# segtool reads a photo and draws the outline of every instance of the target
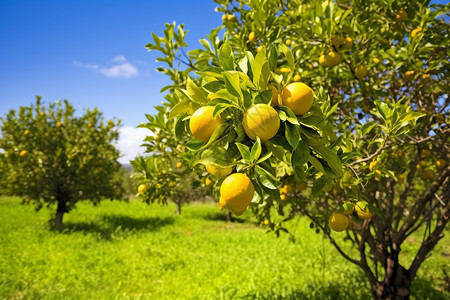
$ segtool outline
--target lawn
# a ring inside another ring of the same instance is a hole
[[[213,204],[192,204],[184,207],[181,217],[174,214],[175,206],[146,205],[138,201],[122,202],[104,202],[96,207],[86,203],[79,204],[75,210],[65,216],[66,229],[61,233],[51,230],[48,222],[53,211],[43,209],[36,213],[32,205],[22,205],[19,198],[5,197],[0,199],[0,299],[339,299],[371,299],[364,274],[340,256],[322,235],[309,228],[310,222],[305,218],[299,218],[290,222],[289,227],[296,238],[296,243],[291,242],[287,233],[278,238],[256,222],[247,211],[238,222],[229,224],[225,220],[225,214]],[[435,249],[432,256],[426,260],[413,285],[413,299],[448,299],[450,295],[444,272],[449,273],[450,239],[446,236]],[[416,246],[412,244],[404,246],[406,260]],[[344,234],[335,233],[339,241]],[[420,234],[411,240],[421,240]]]

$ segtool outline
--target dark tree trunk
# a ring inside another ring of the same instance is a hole
[[[176,210],[177,215],[181,215],[181,202],[177,202],[177,212]]]
[[[64,228],[63,221],[63,216],[66,211],[67,213],[67,208],[66,201],[64,200],[59,200],[58,203],[56,214],[54,222],[54,225],[56,229],[61,230]]]
[[[228,224],[229,223],[230,223],[234,221],[232,218],[231,212],[228,211],[226,214]]]

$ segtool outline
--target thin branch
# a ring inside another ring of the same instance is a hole
[[[368,161],[372,159],[376,156],[384,149],[387,147],[386,143],[386,139],[385,141],[381,147],[376,150],[373,154],[368,156],[368,157],[358,160],[354,161],[355,162],[350,163],[350,166],[364,162]],[[387,140],[387,137],[386,138]]]

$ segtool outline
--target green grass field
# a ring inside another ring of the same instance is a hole
[[[242,222],[226,223],[225,214],[213,204],[194,204],[184,207],[181,217],[174,214],[175,206],[149,206],[138,201],[124,202],[104,202],[98,207],[82,203],[64,219],[67,228],[61,233],[51,230],[48,222],[54,210],[43,209],[37,213],[31,205],[22,205],[20,198],[0,198],[0,299],[343,299],[371,299],[364,274],[340,256],[322,235],[309,228],[309,220],[301,218],[290,222],[289,227],[297,239],[293,244],[285,234],[278,238],[256,223],[249,213],[243,214]],[[448,299],[450,295],[444,273],[450,274],[449,259],[450,249],[449,238],[445,237],[424,264],[413,284],[413,299]],[[416,246],[412,244],[404,247],[407,260]]]

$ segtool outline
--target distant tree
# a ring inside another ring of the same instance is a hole
[[[23,196],[26,202],[33,202],[38,210],[45,206],[57,205],[54,226],[59,229],[63,229],[63,215],[71,210],[79,200],[88,200],[96,204],[103,198],[113,199],[122,197],[123,191],[120,174],[121,166],[118,162],[119,152],[114,145],[118,138],[118,129],[120,121],[109,120],[104,123],[102,114],[98,109],[88,110],[80,117],[75,116],[75,108],[67,101],[52,103],[45,107],[39,96],[35,103],[27,107],[20,107],[18,111],[12,110],[4,117],[0,117],[0,128],[1,132],[0,143],[0,168],[2,172],[0,179],[0,188],[3,194]]]

